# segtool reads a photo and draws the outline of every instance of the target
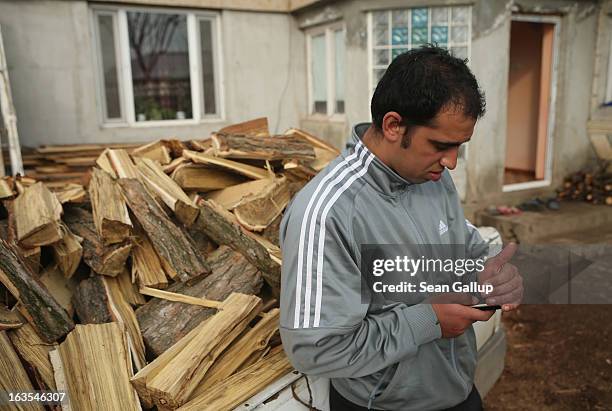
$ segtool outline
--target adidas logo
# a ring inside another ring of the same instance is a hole
[[[448,230],[448,226],[441,220],[440,219],[439,228],[439,235],[441,235],[445,234]]]

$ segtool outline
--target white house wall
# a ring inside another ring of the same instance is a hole
[[[20,139],[23,146],[35,146],[43,144],[98,143],[146,141],[158,138],[204,138],[211,132],[229,124],[262,116],[268,117],[271,130],[280,132],[299,124],[300,114],[306,111],[304,37],[290,14],[240,11],[221,11],[223,69],[226,120],[187,126],[138,127],[119,127],[109,128],[101,126],[97,107],[95,52],[91,36],[89,3],[82,1],[19,1],[0,1],[0,20],[3,30],[10,77],[15,101]]]

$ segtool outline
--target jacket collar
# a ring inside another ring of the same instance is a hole
[[[353,127],[349,140],[345,148],[350,152],[366,150],[366,157],[373,156],[373,159],[363,177],[365,181],[378,191],[388,195],[395,195],[403,191],[413,184],[402,177],[385,164],[368,149],[363,143],[362,138],[371,123],[360,123]]]

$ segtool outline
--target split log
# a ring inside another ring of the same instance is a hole
[[[237,205],[246,197],[257,194],[261,192],[275,180],[267,178],[266,179],[262,179],[250,181],[240,184],[235,185],[219,190],[212,191],[202,195],[207,200],[212,200],[228,210],[232,210]]]
[[[132,278],[127,268],[115,278],[119,281],[120,288],[123,295],[126,301],[132,306],[140,306],[146,303],[145,297],[138,292],[138,287],[132,282]]]
[[[280,215],[291,199],[290,183],[285,176],[274,180],[260,192],[252,194],[242,199],[234,208],[234,214],[239,222],[248,229],[254,231],[262,231]]]
[[[70,203],[80,203],[85,201],[87,197],[87,193],[82,185],[78,184],[69,183],[59,189],[54,189],[53,192],[56,197],[61,204]]]
[[[60,344],[58,351],[67,388],[67,393],[73,410],[141,410],[137,396],[129,381],[132,375],[126,338],[120,327],[114,323],[109,324],[79,325],[67,337],[64,343]]]
[[[217,313],[211,317],[193,338],[171,359],[167,362],[155,360],[133,377],[132,381],[137,381],[135,385],[142,397],[150,397],[153,403],[160,408],[176,408],[185,403],[209,369],[215,360],[232,341],[246,328],[248,324],[259,312],[261,308],[261,301],[258,297],[235,293],[232,293],[223,303]],[[144,385],[147,393],[140,393]]]
[[[86,324],[99,324],[113,322],[113,316],[110,307],[110,302],[104,284],[102,276],[94,274],[92,277],[82,280],[78,285],[73,295],[73,304],[76,310],[77,316],[81,323]]]
[[[218,244],[227,245],[244,255],[250,262],[262,271],[262,274],[267,283],[271,286],[276,296],[280,294],[280,262],[279,258],[280,252],[273,244],[262,244],[262,238],[257,237],[243,228],[236,220],[235,216],[212,201],[203,200],[199,202],[200,208],[200,215],[193,225],[203,231],[209,237]]]
[[[21,363],[7,336],[6,331],[0,331],[0,401],[4,404],[13,404],[12,409],[27,411],[32,410],[42,411],[45,409],[40,402],[31,402],[9,403],[8,392],[32,392],[34,389],[28,377],[26,372]]]
[[[164,268],[172,270],[172,276],[181,281],[186,281],[204,274],[208,274],[210,271],[205,263],[199,255],[192,241],[187,234],[174,224],[137,179],[120,179],[119,183],[130,208],[149,238],[158,255],[167,263]]]
[[[163,140],[159,140],[144,145],[133,150],[131,154],[134,157],[141,157],[150,159],[158,162],[163,165],[169,164],[172,159],[170,155],[170,151],[166,145],[164,144]]]
[[[62,239],[51,246],[56,264],[66,278],[70,278],[76,271],[79,265],[83,255],[83,249],[81,245],[83,239],[73,234],[66,225],[62,223],[61,228],[63,235]]]
[[[5,229],[3,224],[0,224],[0,231],[6,231],[6,233],[1,233],[4,235],[1,237],[7,239],[7,241],[13,248],[20,255],[34,273],[38,275],[40,268],[41,247],[34,247],[32,248],[24,247],[17,242],[17,236],[15,215],[14,208],[14,201],[5,201],[3,204],[7,210],[8,216],[7,224]]]
[[[262,284],[261,273],[240,254],[227,247],[223,246],[211,253],[207,260],[212,270],[211,274],[192,285],[176,283],[167,290],[173,293],[198,298],[203,298],[216,301],[223,301],[234,291],[246,294],[259,294]],[[215,311],[209,308],[158,299],[153,299],[135,311],[147,349],[156,356],[160,355],[203,321],[213,315]]]
[[[247,368],[233,375],[214,386],[201,395],[192,399],[182,407],[178,409],[182,411],[226,410],[233,409],[259,392],[277,379],[290,372],[293,368],[281,347],[277,347],[271,350],[270,354],[261,360]]]
[[[219,130],[219,132],[230,134],[242,134],[252,136],[268,136],[270,135],[269,131],[268,120],[266,117],[263,117],[227,126]]]
[[[278,331],[279,325],[279,309],[274,309],[270,312],[264,314],[254,327],[249,330],[229,347],[218,359],[212,366],[207,373],[204,379],[198,386],[191,397],[197,397],[204,394],[217,384],[234,374],[251,356],[264,352],[267,348],[271,337]]]
[[[279,215],[270,223],[266,229],[265,228],[261,234],[262,238],[263,237],[276,246],[280,246],[280,240],[279,236],[280,232],[280,226],[282,219],[283,215]]]
[[[11,197],[15,194],[12,188],[12,179],[8,178],[3,178],[1,179],[0,180],[0,199],[10,198]]]
[[[178,157],[171,161],[169,164],[162,166],[162,170],[167,174],[171,174],[177,167],[183,164],[185,164],[189,162],[190,161],[183,157]]]
[[[289,135],[283,135],[268,137],[258,137],[236,134],[229,134],[218,132],[211,135],[215,156],[225,158],[242,159],[265,160],[271,161],[288,159],[288,158],[312,161],[316,158],[315,153],[312,146],[302,138]]]
[[[91,201],[94,224],[99,235],[102,238],[104,245],[108,245],[123,242],[130,236],[130,232],[132,225],[125,202],[122,196],[121,191],[109,174],[97,168],[92,168],[92,176],[89,187],[89,193]]]
[[[131,243],[127,242],[105,246],[96,231],[91,213],[81,208],[71,208],[65,212],[64,220],[72,232],[83,239],[82,245],[83,249],[83,261],[97,273],[111,276],[115,276],[121,273],[124,268],[132,247]]]
[[[160,258],[155,251],[149,239],[140,226],[136,224],[135,229],[136,234],[135,245],[132,254],[132,278],[141,286],[160,288],[166,288],[168,283],[166,274],[171,275],[173,271],[166,272]]]
[[[184,150],[183,157],[187,158],[195,163],[208,165],[209,166],[213,166],[238,174],[243,175],[252,179],[259,179],[271,177],[271,173],[267,170],[262,169],[258,167],[253,166],[230,160],[188,150]]]
[[[301,130],[295,128],[291,128],[284,133],[285,135],[299,137],[310,143],[313,147],[323,149],[331,152],[335,154],[336,156],[340,154],[340,151],[335,147],[321,139],[311,134]]]
[[[51,244],[62,239],[62,233],[59,224],[62,212],[62,206],[54,195],[45,187],[43,183],[39,182],[28,188],[20,195],[15,199],[14,208],[17,236],[18,242],[23,246],[29,248]]]
[[[85,324],[99,324],[113,322],[118,323],[127,335],[129,348],[132,353],[132,358],[138,369],[142,368],[146,362],[144,345],[136,318],[133,310],[121,292],[119,283],[116,278],[95,275],[80,282],[74,297],[74,301],[79,319]]]
[[[96,161],[96,165],[101,169],[106,172],[114,178],[117,178],[117,175],[112,165],[108,156],[109,148],[107,148],[100,154]]]
[[[20,356],[38,375],[47,388],[51,390],[56,390],[55,379],[54,381],[53,370],[49,357],[49,352],[58,346],[54,344],[47,344],[39,337],[32,326],[26,323],[24,326],[18,329],[12,330],[7,333],[13,345]]]
[[[172,178],[168,177],[156,162],[147,158],[142,158],[137,167],[144,183],[174,212],[177,217],[184,225],[189,226],[195,221],[199,212],[198,208],[182,189]]]
[[[189,191],[201,191],[203,192],[222,189],[231,186],[242,183],[245,179],[238,175],[211,168],[198,164],[181,164],[172,173],[172,179],[183,189]]]
[[[5,241],[0,239],[0,280],[13,296],[20,301],[19,311],[34,327],[43,340],[47,342],[55,342],[74,328],[74,324],[66,312],[50,294],[46,288],[34,278],[32,273],[27,266],[8,245]]]
[[[54,267],[49,267],[40,275],[39,280],[47,289],[51,295],[69,315],[72,319],[74,312],[74,308],[71,301],[73,292],[75,287],[64,276],[60,270]]]
[[[16,311],[8,309],[5,305],[0,305],[0,331],[18,328],[22,326],[24,322],[20,318]]]
[[[137,179],[139,175],[137,169],[129,155],[127,151],[122,149],[109,149],[106,153],[110,165],[116,174],[117,178],[132,178]]]

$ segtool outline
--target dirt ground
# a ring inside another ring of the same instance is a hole
[[[501,377],[485,399],[485,411],[525,410],[552,410],[556,411],[571,410],[612,410],[612,305],[524,305],[515,312],[504,314],[503,321],[505,325],[508,345],[505,368]]]

